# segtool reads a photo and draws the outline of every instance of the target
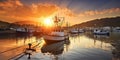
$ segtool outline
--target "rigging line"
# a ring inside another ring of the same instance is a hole
[[[17,60],[24,56],[26,54],[23,52],[15,56],[8,59],[9,60],[14,60],[12,59]],[[19,57],[18,58],[18,56],[19,56]],[[17,58],[16,59],[16,57],[17,57]]]
[[[58,3],[59,6],[61,7],[63,0],[59,0]]]
[[[27,44],[25,45],[24,45],[14,48],[1,52],[0,53],[1,54],[6,52],[11,51],[24,46],[25,46],[29,45]],[[36,42],[31,42],[34,43]]]
[[[35,48],[41,44],[39,42],[38,44],[32,47],[33,48]]]
[[[0,53],[0,54],[10,51],[14,50],[21,47],[26,46],[24,45],[22,46],[21,46],[14,48],[1,52]]]
[[[17,60],[24,56],[25,54],[24,51],[21,53],[13,57],[12,57],[9,59],[8,60],[14,59],[14,60]],[[42,43],[42,42],[39,42],[37,45],[34,46],[32,48],[35,48],[35,47],[39,46],[40,43]],[[18,58],[17,56],[19,56]],[[15,57],[17,57],[16,59]],[[15,58],[15,59],[14,58]]]
[[[68,3],[67,8],[70,8],[71,3],[72,5],[73,0],[71,0],[69,4]]]

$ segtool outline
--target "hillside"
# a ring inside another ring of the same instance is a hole
[[[25,25],[23,24],[30,25],[35,25],[40,24],[40,22],[34,21],[17,21],[19,22],[14,22],[14,24]]]
[[[120,17],[115,17],[111,18],[107,18],[97,19],[86,22],[79,24],[73,25],[76,27],[102,27],[107,26],[116,27],[120,26]]]
[[[0,21],[0,27],[4,27],[9,25],[11,23]]]
[[[12,23],[1,21],[0,22],[0,28],[13,27],[18,27],[20,25],[32,25],[33,26],[40,25],[40,22],[32,21],[20,21]]]

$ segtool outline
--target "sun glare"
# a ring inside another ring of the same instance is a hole
[[[51,26],[49,27],[53,26],[53,22],[50,18],[46,18],[44,21],[44,25],[47,26]]]

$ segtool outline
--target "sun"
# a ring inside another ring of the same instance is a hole
[[[45,18],[47,19],[44,19],[44,24],[45,26],[49,26],[49,27],[53,26],[53,20],[49,18]]]

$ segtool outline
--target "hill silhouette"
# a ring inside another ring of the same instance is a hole
[[[0,27],[5,27],[9,25],[10,23],[2,21],[0,21]]]
[[[118,27],[119,26],[120,28],[120,17],[114,17],[110,18],[105,18],[97,19],[86,22],[79,24],[73,25],[73,27],[102,27],[107,26],[114,27]]]
[[[36,21],[31,21],[27,20],[29,21],[21,21],[15,22],[12,24],[17,24],[22,25],[26,24],[27,25],[36,25],[41,23]]]

